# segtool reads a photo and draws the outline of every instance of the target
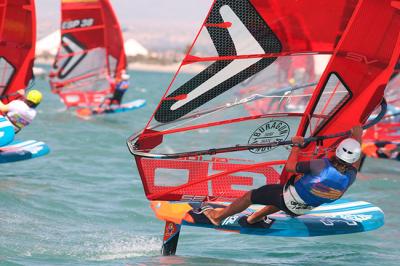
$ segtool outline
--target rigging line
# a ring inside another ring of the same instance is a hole
[[[270,95],[254,94],[252,95],[247,97],[240,100],[236,98],[234,102],[225,104],[224,106],[220,106],[219,109],[215,108],[215,109],[209,112],[202,115],[197,116],[192,119],[184,121],[183,123],[177,124],[173,126],[166,129],[164,130],[170,130],[175,128],[180,127],[190,122],[192,122],[198,119],[203,118],[204,118],[217,112],[220,111],[239,105],[247,104],[247,103],[262,99],[285,98],[303,98],[312,96],[312,94],[308,94],[290,95],[288,96]],[[334,94],[334,92],[324,92],[323,94],[329,95],[330,94]],[[342,93],[347,93],[347,91],[339,91],[335,93],[337,94]]]
[[[165,130],[170,130],[175,128],[180,127],[184,125],[190,123],[188,122],[192,122],[201,118],[206,118],[206,117],[211,115],[219,111],[222,111],[228,108],[238,105],[239,104],[229,104],[229,103],[222,106],[218,107],[220,108],[215,108],[215,109],[210,111],[210,112],[205,113],[202,115],[200,115],[188,120],[185,120],[181,123],[171,127],[170,127]]]
[[[173,123],[178,121],[190,119],[188,122],[193,121],[207,114],[212,113],[239,105],[260,99],[260,98],[251,99],[244,102],[243,101],[249,97],[247,97],[243,99],[238,101],[237,98],[233,102],[222,105],[215,108],[202,111],[195,112],[187,116],[185,116],[174,121],[169,122],[169,123]],[[302,85],[291,87],[284,87],[270,93],[273,95],[274,94],[283,93],[287,91],[294,91],[298,90],[317,85],[317,82],[312,82],[314,83],[309,83]],[[158,124],[148,129],[153,129],[163,125],[166,125],[168,123],[164,123],[162,124]],[[176,127],[179,125],[171,127],[171,129]],[[268,93],[264,96],[267,97]],[[186,123],[182,123],[182,125],[184,124]]]
[[[217,108],[208,109],[201,111],[194,112],[189,115],[184,116],[173,121],[172,121],[165,123],[158,123],[152,126],[147,125],[146,129],[149,129],[154,130],[158,128],[169,124],[176,123],[180,121],[189,120],[187,119],[197,118],[209,113],[213,113],[220,110],[223,110],[237,105],[237,100],[235,100],[235,102],[231,103],[227,103],[221,106],[215,107]],[[279,92],[285,93],[283,92],[290,90],[294,91],[305,88],[317,85],[317,82],[312,82],[314,83],[309,83],[302,85],[291,87],[285,87],[281,89],[279,89]],[[134,144],[130,143],[135,140],[139,135],[139,131],[128,138],[127,142],[129,147]],[[278,91],[273,92],[277,94]]]
[[[325,114],[324,113],[328,107],[335,94],[337,90],[341,84],[340,80],[339,82],[338,80],[337,84],[334,89],[331,93],[331,94],[329,98],[326,102],[326,103],[321,112],[321,114]],[[319,117],[315,124],[315,127],[313,132],[316,132],[320,124],[320,119]],[[323,92],[322,94],[324,94]],[[332,111],[331,109],[330,111]]]
[[[293,144],[291,140],[281,141],[267,143],[257,144],[238,144],[234,146],[195,151],[175,153],[173,154],[154,154],[147,152],[143,152],[138,149],[140,148],[128,141],[128,146],[132,154],[140,157],[160,159],[176,159],[184,157],[196,156],[205,155],[214,155],[220,153],[224,153],[242,151],[253,149],[269,147],[275,147]],[[323,136],[317,136],[305,138],[305,146],[312,142],[328,139],[348,136],[351,134],[351,130],[337,133]],[[381,112],[376,118],[372,120],[367,124],[363,126],[363,129],[367,129],[375,125],[382,119],[385,114],[387,110],[387,104],[384,98],[381,103]]]

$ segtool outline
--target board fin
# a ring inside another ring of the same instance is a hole
[[[161,252],[163,256],[168,256],[175,255],[178,243],[181,226],[180,224],[177,224],[173,222],[167,221],[166,221],[164,233],[162,249]]]

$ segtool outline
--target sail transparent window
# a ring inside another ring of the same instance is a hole
[[[351,93],[340,79],[335,73],[331,73],[329,78],[321,94],[312,116],[309,127],[307,131],[306,136],[315,135],[322,127],[351,97]]]
[[[112,78],[116,78],[117,65],[118,63],[117,59],[110,55],[108,56],[109,66],[110,75]]]
[[[13,66],[5,59],[2,56],[0,59],[0,95],[2,95],[7,87],[15,70]]]

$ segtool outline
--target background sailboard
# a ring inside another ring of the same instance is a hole
[[[49,147],[44,142],[32,140],[23,141],[15,140],[8,145],[0,147],[0,163],[8,163],[32,159],[40,157],[47,155],[50,151]]]
[[[78,117],[87,118],[91,116],[110,114],[120,113],[132,111],[144,107],[146,104],[146,100],[142,99],[138,99],[133,101],[122,104],[118,106],[112,106],[105,108],[107,109],[91,108],[80,108],[76,110],[76,113]]]

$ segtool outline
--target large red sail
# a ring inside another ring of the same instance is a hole
[[[291,147],[268,144],[283,143],[295,135],[310,137],[331,135],[331,139],[316,143],[312,142],[302,150],[301,159],[308,159],[325,155],[335,148],[345,131],[365,121],[382,100],[385,86],[391,75],[400,52],[400,1],[384,0],[313,0],[303,1],[281,0],[215,0],[192,46],[144,131],[128,139],[128,145],[135,156],[147,198],[151,200],[231,200],[241,196],[247,191],[265,184],[284,182],[289,176],[283,171]],[[307,75],[307,79],[294,78],[290,87],[282,87],[280,77],[281,67],[293,61],[314,63],[297,76]],[[272,100],[276,101],[280,108],[266,108],[265,113],[249,114],[245,104],[260,102],[267,104]]]
[[[6,103],[18,97],[17,91],[27,87],[33,76],[32,68],[35,54],[36,34],[36,25],[35,4],[34,0],[0,0],[0,95],[2,102]]]
[[[109,0],[62,0],[61,44],[50,76],[52,91],[58,94],[67,107],[81,107],[96,106],[103,102],[106,96],[114,92],[115,79],[120,77],[120,72],[126,69],[126,60],[121,29]]]

